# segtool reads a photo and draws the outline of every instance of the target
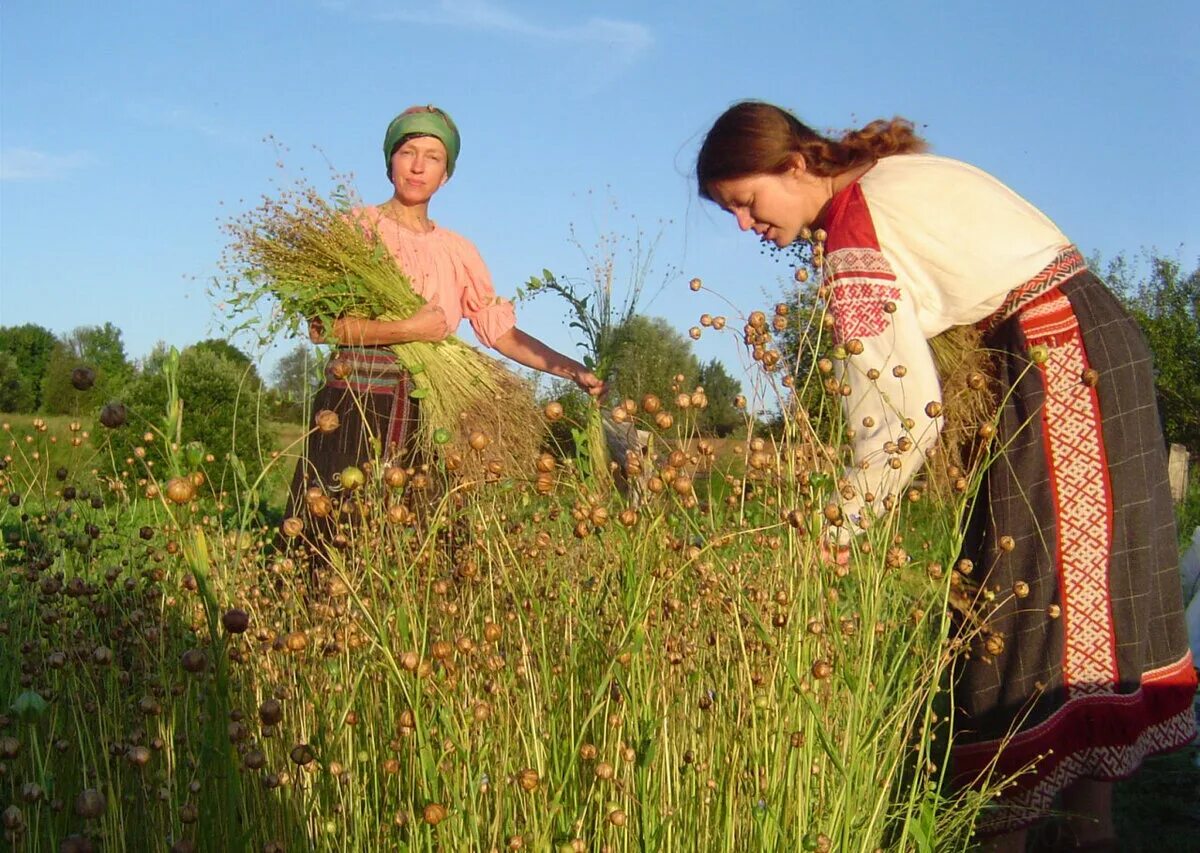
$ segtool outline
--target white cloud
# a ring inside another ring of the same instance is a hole
[[[654,44],[653,34],[647,27],[637,22],[594,17],[581,23],[565,24],[546,24],[521,15],[492,0],[441,0],[427,8],[402,5],[383,7],[372,2],[358,3],[346,0],[326,0],[325,7],[335,11],[358,13],[376,20],[447,26],[506,33],[545,41],[591,45],[606,48],[621,65],[631,64]]]
[[[6,148],[0,151],[0,181],[30,181],[60,179],[71,173],[87,166],[91,161],[91,156],[84,152],[77,152],[66,154],[56,154],[25,148]]]
[[[130,117],[141,124],[186,132],[225,142],[244,142],[244,135],[231,130],[210,116],[188,107],[151,99],[147,101],[131,102],[125,106]]]

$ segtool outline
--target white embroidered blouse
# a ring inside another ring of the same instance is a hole
[[[870,500],[877,510],[888,495],[899,495],[922,465],[925,451],[935,443],[941,420],[926,413],[928,403],[941,401],[939,382],[927,340],[954,325],[979,323],[997,309],[1010,291],[1043,271],[1070,242],[1048,217],[995,178],[965,162],[924,154],[884,157],[863,176],[834,196],[822,226],[826,231],[824,280],[831,292],[829,307],[835,321],[835,338],[853,354],[844,362],[843,378],[852,391],[845,401],[848,425],[853,431],[854,467],[846,473],[858,494],[843,504],[843,512],[854,518]]]

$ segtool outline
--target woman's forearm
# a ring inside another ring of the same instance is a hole
[[[582,373],[587,371],[584,365],[549,347],[539,340],[514,327],[494,342],[494,348],[503,355],[525,366],[563,378],[575,380]]]
[[[358,346],[378,346],[406,342],[403,334],[402,321],[385,321],[354,317],[341,317],[334,322],[332,333],[328,337],[343,345]]]
[[[310,321],[310,337],[314,343],[334,343],[353,346],[380,346],[422,341],[435,341],[444,339],[451,332],[441,308],[431,305],[425,305],[409,318],[394,320],[377,320],[348,316],[339,318],[333,323],[332,333],[328,333],[318,322]]]

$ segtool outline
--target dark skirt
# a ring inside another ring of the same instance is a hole
[[[413,447],[417,430],[417,401],[411,398],[411,377],[398,365],[395,355],[386,348],[341,348],[326,367],[326,381],[314,399],[304,454],[297,464],[290,489],[286,517],[300,518],[304,523],[303,534],[297,539],[315,555],[319,555],[335,534],[335,522],[347,493],[341,483],[342,473],[350,466],[361,467],[367,464],[408,464],[413,458]],[[339,512],[314,515],[309,511],[305,497],[307,490],[315,486],[320,488]],[[338,424],[332,430],[322,431],[319,420],[327,410],[336,413]]]
[[[1185,746],[1196,734],[1192,708],[1196,679],[1184,624],[1173,507],[1168,488],[1165,448],[1155,401],[1150,354],[1138,327],[1103,284],[1079,263],[1011,304],[985,336],[985,345],[997,352],[1000,409],[992,462],[971,512],[964,548],[963,585],[975,593],[975,621],[964,628],[969,650],[955,678],[954,780],[967,786],[991,773],[993,782],[1020,773],[1015,785],[996,800],[978,826],[983,833],[1013,831],[1047,816],[1057,794],[1078,779],[1117,780],[1135,773],[1145,756]]]

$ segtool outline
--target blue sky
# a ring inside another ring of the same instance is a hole
[[[159,339],[181,345],[221,333],[221,313],[207,292],[225,242],[218,224],[270,191],[281,159],[289,175],[349,172],[368,202],[387,199],[380,140],[390,118],[409,104],[435,102],[454,114],[465,139],[457,173],[430,208],[435,219],[476,241],[503,295],[546,266],[565,275],[585,275],[584,259],[570,241],[571,227],[586,248],[603,233],[662,235],[646,292],[659,294],[645,309],[686,330],[702,312],[735,314],[714,295],[689,293],[686,280],[698,275],[744,312],[775,302],[784,270],[718,210],[697,200],[690,176],[699,139],[715,117],[733,101],[751,96],[787,105],[816,127],[842,127],[897,113],[917,121],[938,153],[968,160],[1000,177],[1047,212],[1087,253],[1156,248],[1193,268],[1200,253],[1200,172],[1194,162],[1200,127],[1200,4],[1190,2],[870,3],[534,2],[530,0],[275,0],[207,0],[203,3],[8,2],[0,6],[0,325],[37,322],[57,332],[110,321],[122,328],[130,357],[143,357]],[[519,308],[520,325],[560,349],[573,350],[560,304],[544,299]],[[696,346],[700,358],[720,357],[736,371],[742,360],[733,335],[708,334]],[[262,354],[268,369],[287,343]]]

